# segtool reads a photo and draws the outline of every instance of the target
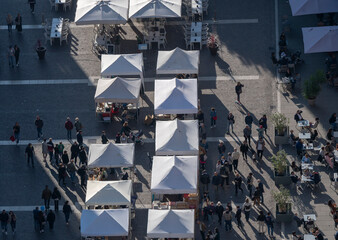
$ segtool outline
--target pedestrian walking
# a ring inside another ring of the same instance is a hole
[[[246,198],[245,203],[243,205],[242,209],[244,212],[247,223],[248,222],[250,217],[251,207],[252,209],[252,204],[249,199],[250,198]]]
[[[257,188],[258,186],[261,195],[260,196],[261,203],[264,204],[264,200],[263,193],[265,192],[264,189],[263,183],[262,183],[260,179],[257,180],[258,183]]]
[[[202,222],[198,220],[197,221],[197,222],[201,236],[202,240],[205,240],[205,232],[207,229],[206,225]]]
[[[31,13],[34,14],[35,4],[36,4],[36,0],[28,0],[28,2],[30,5]]]
[[[235,120],[234,116],[230,111],[227,117],[228,122],[227,133],[228,134],[230,134],[230,126],[233,134],[234,133],[233,128],[233,124],[234,126]]]
[[[8,14],[6,18],[6,20],[8,28],[8,35],[10,36],[12,35],[12,31],[13,19],[11,15],[12,14]]]
[[[83,145],[83,141],[82,130],[79,130],[77,133],[77,141],[80,147],[81,146]]]
[[[237,103],[241,104],[240,99],[240,95],[242,92],[242,88],[245,86],[239,82],[237,82],[237,84],[235,88],[235,91],[237,95]]]
[[[242,184],[242,178],[236,170],[235,175],[235,180],[234,178],[235,186],[235,191],[236,197],[238,193],[238,189],[240,189],[243,194],[243,190],[241,186]]]
[[[219,158],[222,158],[220,157],[224,156],[226,148],[223,141],[221,140],[219,140],[218,149],[219,154]]]
[[[220,169],[221,184],[220,182],[220,184],[223,189],[224,184],[224,180],[225,181],[227,186],[229,185],[229,175],[230,175],[228,163],[226,160]]]
[[[241,143],[240,148],[240,152],[241,150],[243,158],[246,162],[247,160],[247,155],[249,148],[249,147],[246,140],[245,141]]]
[[[231,231],[232,229],[232,213],[227,206],[226,209],[223,214],[223,216],[225,223],[225,231]]]
[[[20,48],[16,45],[14,45],[14,53],[15,59],[16,67],[19,67],[19,62],[20,52]]]
[[[264,232],[265,219],[265,216],[262,210],[258,212],[260,213],[259,214],[257,218],[258,226],[258,232],[261,234],[265,233]]]
[[[87,155],[85,150],[83,146],[80,146],[79,156],[80,164],[84,164],[87,165]]]
[[[21,129],[19,124],[17,121],[13,127],[13,134],[16,141],[16,144],[18,144],[20,139],[20,133]]]
[[[39,218],[38,220],[39,207],[36,207],[33,211],[34,228],[36,231],[39,229]]]
[[[69,157],[67,151],[65,150],[62,155],[61,158],[62,162],[66,167],[68,165],[69,161]]]
[[[7,55],[9,66],[10,67],[14,68],[15,52],[14,48],[10,45],[7,52]]]
[[[260,204],[260,201],[261,195],[259,187],[256,187],[255,190],[253,197],[254,205],[258,206],[259,208]]]
[[[73,159],[72,158],[69,164],[68,162],[67,169],[67,170],[69,174],[71,179],[71,183],[73,184],[75,183],[76,167]]]
[[[53,230],[54,226],[55,218],[55,213],[51,210],[50,209],[47,215],[47,220],[49,224],[49,229],[52,230]]]
[[[79,146],[77,142],[76,141],[72,144],[71,149],[71,159],[74,159],[75,166],[76,165],[77,159],[79,152]]]
[[[41,211],[38,212],[38,217],[39,227],[40,233],[44,233],[44,228],[46,221],[44,213]]]
[[[251,200],[252,195],[253,181],[253,173],[252,175],[251,171],[247,177],[247,188],[249,192],[249,196],[248,196]]]
[[[210,177],[206,170],[203,170],[200,177],[200,180],[202,184],[203,192],[209,191],[208,190],[208,186],[210,182]]]
[[[57,167],[59,164],[60,153],[59,150],[59,144],[55,144],[54,148],[54,152],[55,164]]]
[[[243,133],[245,140],[245,142],[246,140],[251,148],[251,136],[252,132],[250,127],[248,125],[243,129]]]
[[[61,195],[57,187],[54,187],[54,188],[53,192],[51,196],[54,201],[54,208],[55,212],[58,212],[59,210],[59,202],[61,199]]]
[[[263,126],[265,134],[267,134],[267,127],[268,129],[267,122],[267,118],[265,114],[262,116],[263,117],[259,119],[259,125]]]
[[[33,158],[35,154],[34,148],[32,144],[30,143],[29,143],[25,150],[25,153],[27,161],[27,164],[28,166],[31,160],[32,167],[34,168],[34,160]]]
[[[63,212],[65,216],[65,220],[67,225],[69,224],[69,221],[70,215],[72,212],[71,208],[68,201],[67,200],[64,204],[63,208]]]
[[[50,199],[52,195],[52,193],[48,187],[48,185],[46,185],[44,190],[42,192],[42,198],[44,201],[44,205],[47,211],[49,209],[50,205]]]
[[[236,210],[235,216],[237,223],[237,227],[239,228],[243,227],[242,220],[241,222],[242,211],[239,205],[238,207],[237,205]]]
[[[214,229],[213,236],[213,240],[220,240],[220,235],[219,230],[217,227]]]
[[[70,140],[72,139],[72,135],[71,135],[73,127],[73,123],[71,122],[69,117],[67,117],[67,119],[65,123],[65,127],[67,131],[67,139]]]
[[[224,208],[221,203],[222,202],[218,201],[215,208],[216,213],[218,217],[218,222],[220,226],[222,223],[222,218],[224,210]]]
[[[214,202],[210,202],[210,204],[208,208],[208,214],[210,217],[212,221],[212,225],[213,224],[216,222],[215,219],[217,215],[216,210],[216,206],[215,208]]]
[[[251,130],[252,128],[253,118],[250,113],[251,112],[247,112],[247,116],[245,118],[245,124],[249,126]]]
[[[40,116],[36,116],[35,124],[37,131],[38,140],[40,140],[43,135],[42,130],[43,125],[43,121],[44,120],[40,119]]]
[[[234,150],[231,155],[232,163],[233,163],[234,171],[237,171],[239,158],[240,156],[240,154],[237,150],[237,148],[234,148]]]
[[[46,162],[47,154],[48,156],[48,149],[47,140],[45,139],[44,138],[41,146],[42,151],[43,161]]]
[[[204,114],[202,110],[200,109],[199,108],[197,115],[197,119],[199,123],[199,125],[202,123],[204,123]]]
[[[261,160],[262,159],[265,146],[265,140],[264,142],[263,137],[260,137],[256,144],[257,156],[257,160]]]
[[[210,113],[210,119],[211,123],[210,128],[215,128],[216,126],[217,115],[216,111],[214,107],[212,107]]]
[[[16,18],[15,19],[15,23],[17,32],[21,33],[22,31],[22,18],[20,13],[18,13]]]
[[[53,155],[54,149],[54,144],[51,137],[50,139],[49,137],[49,141],[47,142],[47,146],[48,152],[50,159],[50,163],[52,164]]]
[[[232,153],[230,152],[228,152],[227,161],[229,169],[229,172],[232,173],[233,167]]]
[[[78,117],[76,117],[75,120],[74,124],[76,131],[77,132],[78,132],[83,129],[83,126]]]
[[[60,163],[58,169],[58,178],[59,186],[62,179],[62,182],[64,186],[66,185],[65,181],[66,173],[66,169],[64,164],[62,163]]]
[[[3,233],[6,235],[8,234],[7,231],[7,227],[9,220],[9,216],[8,214],[4,209],[0,215],[1,226],[2,232]]]
[[[273,220],[270,212],[269,211],[266,217],[265,216],[265,221],[267,226],[268,232],[269,237],[272,237],[273,239],[274,224],[274,220]]]
[[[211,182],[214,187],[215,191],[218,192],[218,187],[220,184],[220,176],[216,173],[218,172],[214,172],[214,174],[212,178],[212,181]]]
[[[107,144],[109,141],[104,130],[103,132],[102,130],[101,139],[102,144]]]
[[[14,212],[12,211],[10,211],[9,214],[10,220],[10,224],[13,236],[15,234],[16,230],[16,216]]]
[[[79,174],[81,182],[81,187],[85,188],[86,187],[86,183],[85,182],[87,173],[86,168],[86,167],[87,166],[83,165],[78,169],[77,173]]]

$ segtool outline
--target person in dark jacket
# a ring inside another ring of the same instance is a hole
[[[86,183],[85,182],[87,173],[86,171],[86,167],[87,166],[83,165],[78,169],[78,173],[80,177],[81,181],[81,187],[86,187]]]
[[[257,205],[259,208],[260,204],[260,200],[261,196],[260,190],[257,186],[256,188],[253,196],[254,205]]]
[[[69,157],[67,152],[66,149],[63,153],[61,158],[64,165],[65,165],[66,167],[69,162]]]
[[[214,186],[216,192],[217,190],[218,192],[218,187],[220,184],[220,176],[216,173],[218,172],[214,172],[214,174],[212,178],[212,181],[211,181]]]
[[[257,218],[258,226],[258,232],[262,234],[264,233],[264,227],[265,221],[266,219],[264,214],[263,211],[259,211],[259,214]]]
[[[240,95],[242,92],[242,88],[245,86],[239,82],[238,82],[235,88],[235,91],[237,95],[237,101],[240,105],[241,104],[240,99]]]
[[[87,155],[85,150],[83,146],[80,147],[79,156],[80,164],[86,164],[87,166]]]
[[[252,127],[253,119],[253,118],[250,113],[251,112],[247,112],[247,116],[245,118],[245,124],[249,126],[251,130]]]
[[[206,170],[203,170],[201,176],[200,175],[200,180],[203,185],[203,191],[208,191],[208,185],[210,182],[210,177]]]
[[[218,149],[218,151],[221,158],[222,155],[223,157],[226,149],[226,148],[223,141],[221,140],[219,140]]]
[[[102,144],[107,144],[109,141],[106,135],[105,131],[102,131],[101,140]]]
[[[65,123],[65,127],[67,131],[67,139],[70,140],[72,139],[71,133],[73,128],[73,123],[71,122],[69,117],[67,117],[67,119]]]
[[[8,214],[4,209],[0,215],[0,219],[2,231],[6,236],[7,234],[7,227],[9,220],[9,216]]]
[[[25,150],[25,154],[27,159],[27,164],[28,166],[31,159],[32,167],[34,167],[34,158],[33,158],[35,153],[33,145],[30,143],[29,143]]]
[[[13,135],[16,141],[16,144],[18,144],[20,139],[20,134],[21,128],[18,122],[17,121],[13,127]]]
[[[238,207],[237,205],[236,210],[237,208],[235,215],[236,221],[237,219],[237,225],[239,228],[243,227],[242,220],[241,222],[242,211],[239,205]]]
[[[81,129],[79,132],[78,130],[76,137],[77,135],[77,141],[80,147],[81,146],[83,145],[83,140],[82,131]]]
[[[265,191],[264,190],[264,186],[260,179],[258,179],[257,182],[258,182],[258,186],[257,186],[259,190],[261,195],[260,196],[261,203],[264,204],[264,198],[263,194]]]
[[[44,228],[45,222],[46,222],[44,213],[41,211],[38,212],[38,217],[39,225],[40,233],[43,233],[44,232]]]
[[[267,122],[267,118],[265,114],[261,117],[263,118],[260,118],[259,123],[259,125],[262,125],[264,129],[266,135],[267,133],[267,127],[268,129]]]
[[[48,187],[48,185],[46,185],[44,190],[42,192],[42,199],[44,200],[44,204],[46,209],[49,209],[50,201],[50,199],[52,195],[52,193]]]
[[[272,237],[273,238],[274,222],[273,220],[270,212],[269,211],[266,217],[265,216],[265,221],[267,226],[268,232],[269,237]]]
[[[238,189],[240,189],[243,194],[243,190],[241,186],[242,184],[242,178],[236,170],[235,175],[235,180],[234,178],[235,186],[235,191],[236,197],[238,193]]]
[[[240,152],[241,150],[243,158],[246,162],[247,160],[247,155],[249,148],[248,143],[247,145],[247,141],[243,141],[245,142],[241,143],[240,148]]]
[[[52,163],[54,148],[54,144],[51,137],[50,139],[49,137],[49,141],[47,143],[47,148],[50,160],[50,163]]]
[[[58,178],[59,186],[62,179],[63,185],[66,185],[65,181],[66,173],[66,169],[64,164],[62,163],[59,164],[58,172],[58,176],[59,180]]]
[[[224,208],[219,200],[218,203],[216,205],[215,210],[218,216],[218,222],[221,226],[222,222],[222,218],[224,210]]]
[[[58,212],[59,210],[59,200],[61,199],[61,195],[57,188],[58,187],[55,187],[52,194],[52,198],[54,201],[55,212]]]
[[[72,212],[71,208],[68,201],[67,200],[64,204],[63,208],[63,212],[65,216],[65,220],[67,225],[69,224],[69,221],[70,215]]]
[[[243,130],[243,134],[246,142],[247,141],[249,145],[250,147],[251,145],[251,136],[252,132],[250,127],[248,124]]]
[[[76,165],[78,155],[79,153],[79,146],[77,142],[76,141],[72,144],[71,149],[71,158],[72,160],[73,158]]]
[[[43,135],[42,131],[43,125],[43,120],[39,118],[41,117],[37,116],[35,121],[35,125],[37,129],[38,139],[39,141]]]
[[[47,215],[47,220],[49,224],[49,229],[52,230],[53,230],[54,226],[55,218],[55,213],[51,210],[50,209]]]
[[[78,117],[76,117],[75,120],[74,125],[77,133],[78,132],[81,130],[82,130],[83,127],[81,122],[80,122]]]

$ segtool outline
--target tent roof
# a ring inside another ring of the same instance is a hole
[[[142,75],[143,71],[143,57],[142,53],[137,53],[139,54],[123,54],[119,55],[113,54],[102,54],[101,57],[101,75],[104,76],[112,76],[138,75]]]
[[[173,50],[169,51],[159,51],[158,53],[157,66],[156,70],[157,74],[198,74],[199,64],[199,51],[195,50],[193,51],[189,51],[183,50],[177,47]]]
[[[174,79],[160,80],[155,80],[154,103],[154,110],[155,114],[193,114],[198,112],[198,94],[197,79],[182,79],[172,78]]]
[[[290,5],[293,17],[294,16],[312,14],[327,13],[334,12],[338,12],[338,1],[336,0],[289,0]]]
[[[117,144],[110,143],[108,144],[91,144],[89,148],[88,161],[88,166],[93,168],[94,167],[104,167],[108,168],[127,167],[131,167],[133,166],[135,150],[135,144],[131,143]]]
[[[199,145],[198,124],[197,120],[180,120],[176,119],[172,121],[156,121],[155,143],[155,147],[156,155],[198,155],[199,149]]]
[[[130,0],[129,15],[130,18],[172,18],[181,17],[181,10],[182,0]]]
[[[88,236],[128,236],[129,228],[129,208],[124,209],[120,209],[100,210],[83,210],[81,216],[81,236],[85,237]]]
[[[304,49],[304,53],[328,52],[333,52],[338,51],[338,26],[329,26],[325,27],[320,27],[302,28],[303,35]]]
[[[194,219],[194,210],[159,210],[149,209],[148,212],[147,237],[152,238],[194,238],[194,230],[195,226]]]
[[[87,186],[86,199],[85,203],[87,206],[92,205],[130,205],[131,201],[131,192],[132,184],[131,180],[124,180],[120,181],[87,181]]]
[[[96,91],[94,98],[95,102],[105,102],[126,103],[137,103],[139,98],[141,86],[141,79],[126,79],[117,77],[112,79],[99,79],[97,86]]]
[[[75,20],[76,25],[82,25],[105,24],[125,24],[128,19],[128,0],[77,0],[77,6]]]
[[[153,162],[151,182],[151,192],[158,194],[178,194],[197,193],[197,184],[198,160],[198,156],[154,156]]]

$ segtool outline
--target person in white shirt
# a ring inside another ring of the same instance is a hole
[[[238,166],[238,159],[239,161],[240,154],[237,150],[237,148],[234,148],[234,151],[231,156],[233,163],[234,171],[236,171]]]

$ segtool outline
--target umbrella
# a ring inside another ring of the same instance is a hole
[[[323,27],[302,28],[303,35],[304,49],[304,53],[330,52],[333,52],[338,51],[338,26],[326,26],[324,27]]]
[[[289,0],[290,6],[292,11],[292,15],[295,16],[311,14],[329,13],[338,12],[338,1],[336,0]]]
[[[181,10],[182,0],[130,0],[130,5],[129,14],[130,18],[170,18],[181,17]]]

